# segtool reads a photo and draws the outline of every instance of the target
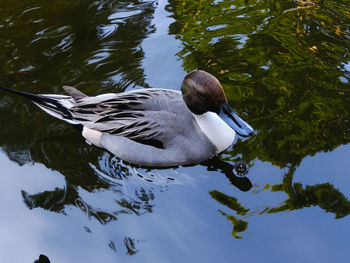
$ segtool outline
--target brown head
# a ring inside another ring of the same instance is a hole
[[[212,75],[204,71],[199,70],[189,73],[184,79],[181,88],[183,98],[188,108],[195,114],[202,114],[208,111],[219,113],[221,105],[225,104],[227,100],[224,92],[219,81]]]
[[[203,114],[209,111],[216,113],[222,120],[240,135],[244,137],[250,136],[253,132],[253,128],[236,114],[236,113],[232,111],[228,103],[223,89],[219,81],[212,75],[204,71],[198,70],[188,74],[183,81],[181,88],[184,101],[192,113],[199,115]]]

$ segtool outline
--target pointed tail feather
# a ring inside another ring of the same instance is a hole
[[[34,94],[17,90],[4,87],[0,86],[0,89],[22,96],[30,100],[44,111],[53,116],[68,122],[72,124],[80,124],[72,119],[73,117],[68,108],[72,106],[71,97],[63,95],[52,95],[48,94],[46,95],[38,94]]]

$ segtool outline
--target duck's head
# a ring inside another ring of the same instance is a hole
[[[253,128],[236,114],[230,108],[223,89],[219,81],[212,75],[204,71],[198,70],[190,73],[184,78],[181,89],[185,103],[192,113],[199,115],[203,114],[209,111],[216,113],[220,118],[241,136],[247,137],[253,134]]]

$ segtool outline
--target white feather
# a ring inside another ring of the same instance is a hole
[[[102,132],[92,129],[88,128],[84,126],[83,129],[82,133],[83,137],[93,144],[99,147],[103,147],[101,145],[101,142]]]
[[[214,145],[215,145],[219,152],[221,152],[228,148],[233,142],[235,138],[235,131],[222,120],[216,113],[212,112],[207,112],[203,114],[197,115],[192,113],[202,131]]]

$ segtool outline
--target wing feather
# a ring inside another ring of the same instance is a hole
[[[137,142],[154,146],[161,149],[171,138],[167,136],[166,131],[171,128],[165,124],[169,123],[169,118],[174,117],[174,112],[169,111],[164,109],[164,104],[162,104],[164,100],[171,103],[176,103],[181,102],[181,93],[169,90],[142,90],[128,93],[116,94],[107,94],[94,97],[79,97],[74,106],[69,109],[72,115],[74,120],[78,121],[86,127],[115,135],[126,137]]]

